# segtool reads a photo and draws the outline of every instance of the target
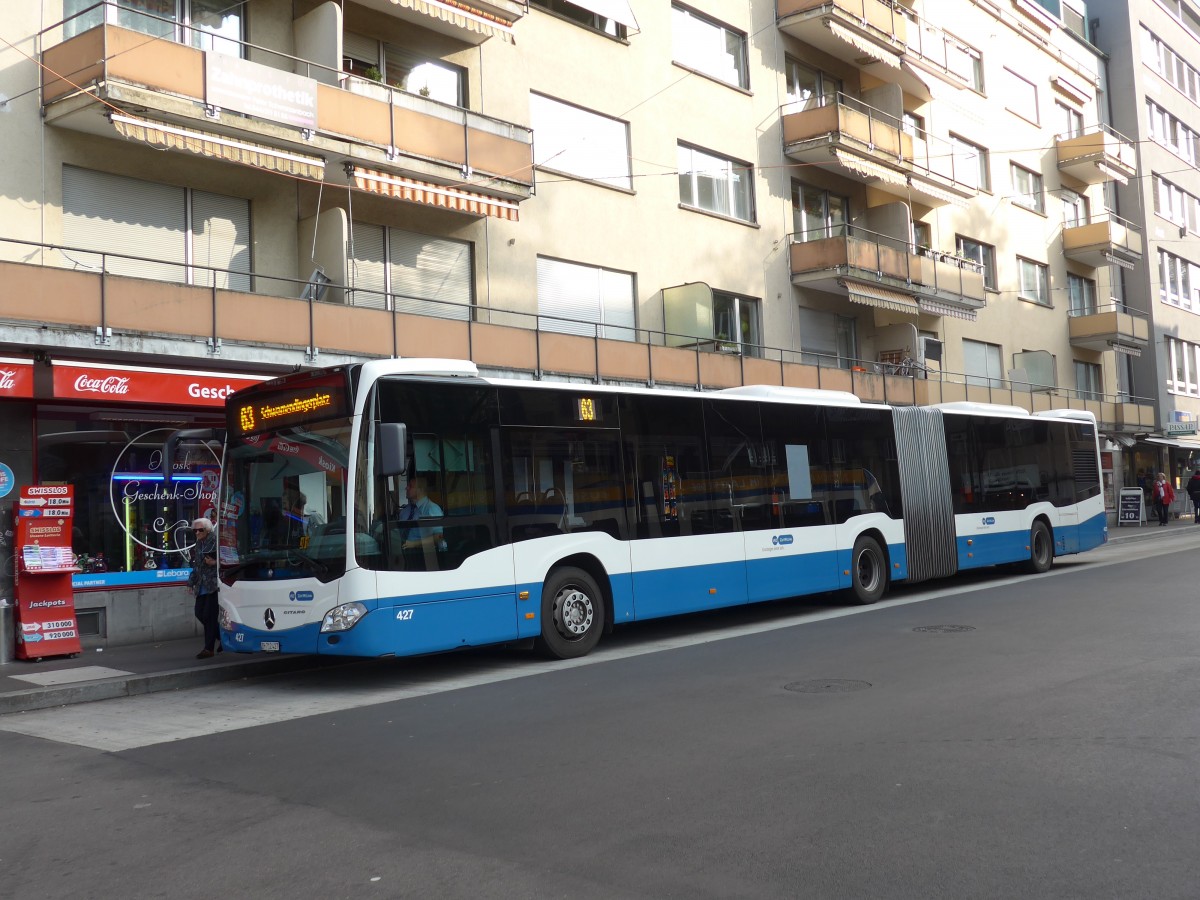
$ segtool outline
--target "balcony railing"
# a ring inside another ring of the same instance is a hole
[[[131,106],[176,122],[185,118],[205,130],[212,129],[301,153],[358,158],[367,164],[393,167],[420,178],[478,187],[505,199],[527,200],[533,183],[531,128],[369,80],[264,46],[211,35],[105,2],[42,31],[42,91],[47,120],[68,127],[95,128],[91,120],[77,126],[76,105],[59,102],[80,96],[114,109]],[[137,31],[117,24],[136,14]],[[293,98],[267,103],[262,94]],[[152,36],[155,29],[168,35],[165,39]]]
[[[823,105],[812,105],[812,101],[787,103],[781,109],[784,152],[793,159],[835,170],[905,199],[915,198],[932,206],[969,198],[977,193],[978,162],[964,160],[951,143],[921,130],[908,129],[897,115],[876,108],[840,91],[832,101]]]
[[[1148,315],[1114,299],[1104,305],[1083,305],[1069,311],[1069,338],[1072,345],[1100,352],[1111,350],[1121,353],[1138,356],[1149,343],[1150,329]]]
[[[1125,183],[1137,175],[1137,155],[1134,142],[1104,123],[1089,127],[1080,134],[1064,134],[1056,137],[1057,164],[1060,171],[1068,174],[1085,184],[1097,184],[1112,180]]]
[[[914,295],[914,302],[924,299],[948,303],[966,312],[985,306],[984,267],[972,259],[912,245],[906,241],[851,225],[838,225],[789,235],[790,260],[793,282],[845,294],[845,285],[838,283],[843,275]]]
[[[1100,216],[1092,217],[1086,222],[1066,222],[1062,234],[1064,254],[1070,259],[1097,268],[1113,264],[1129,269],[1143,256],[1143,241],[1141,232],[1137,225],[1112,213],[1107,213]]]
[[[767,384],[849,391],[868,401],[907,405],[965,400],[1013,405],[1036,411],[1062,407],[1089,410],[1110,430],[1154,428],[1153,399],[1093,395],[1059,387],[1046,392],[996,378],[980,385],[976,376],[927,367],[919,361],[891,364],[761,344],[744,354],[668,346],[687,336],[637,326],[605,337],[606,325],[512,309],[388,295],[386,309],[320,302],[306,281],[264,272],[235,272],[203,266],[178,266],[182,279],[191,271],[192,285],[113,275],[114,264],[168,264],[143,257],[0,238],[0,269],[0,318],[8,328],[27,328],[30,346],[52,353],[61,344],[76,353],[88,337],[109,350],[143,351],[150,336],[163,353],[287,366],[401,356],[439,356],[472,360],[484,370],[531,373],[534,377],[558,377],[716,389],[746,384]],[[258,294],[220,287],[248,274]]]

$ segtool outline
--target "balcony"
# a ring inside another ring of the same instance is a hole
[[[371,82],[254,45],[241,45],[243,57],[197,48],[105,22],[70,37],[71,27],[55,26],[44,33],[42,93],[44,116],[48,124],[107,137],[116,137],[319,180],[340,176],[339,168],[367,170],[387,182],[393,196],[416,190],[437,200],[422,201],[476,215],[498,214],[515,219],[516,207],[532,193],[532,131],[528,128]],[[97,10],[120,11],[108,4],[88,11],[93,17]]]
[[[1063,251],[1067,258],[1093,268],[1101,268],[1111,264],[1130,269],[1143,257],[1143,242],[1141,233],[1133,224],[1115,215],[1110,214],[1083,224],[1066,224],[1062,230]]]
[[[960,88],[973,84],[972,59],[960,43],[934,24],[917,16],[912,10],[886,0],[777,0],[777,25],[780,30],[839,59],[851,60],[865,71],[886,82],[899,84],[905,91],[927,100],[931,98],[930,77]]]
[[[909,315],[948,316],[972,320],[985,304],[984,274],[981,266],[969,259],[927,250],[917,251],[906,242],[851,226],[840,226],[835,234],[811,233],[789,236],[790,268],[794,285],[846,296],[849,301]]]
[[[805,109],[800,103],[785,105],[781,110],[784,153],[797,162],[819,166],[902,199],[934,207],[950,203],[963,204],[978,193],[970,179],[977,175],[978,166],[966,167],[950,144],[925,133],[913,134],[903,129],[897,117],[839,93],[835,102]]]
[[[1097,309],[1071,310],[1069,321],[1069,338],[1071,345],[1099,352],[1111,350],[1133,356],[1140,356],[1142,351],[1149,344],[1149,322],[1145,314],[1130,309],[1114,301],[1108,305]]]
[[[1057,164],[1060,171],[1087,185],[1097,184],[1112,180],[1125,184],[1137,174],[1136,149],[1132,141],[1105,125],[1098,125],[1090,128],[1083,134],[1071,137],[1062,136],[1056,137]]]

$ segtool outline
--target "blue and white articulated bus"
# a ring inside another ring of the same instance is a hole
[[[918,582],[984,566],[1015,563],[1034,573],[1047,571],[1055,556],[1083,552],[1108,540],[1094,417],[1075,411],[1030,414],[1020,408],[971,404],[895,408],[866,403],[847,393],[760,386],[697,392],[480,378],[472,363],[402,358],[299,373],[244,390],[230,398],[219,517],[221,637],[226,650],[373,656],[408,655],[532,639],[554,658],[582,657],[617,623],[843,589],[852,602],[873,603],[895,582]]]

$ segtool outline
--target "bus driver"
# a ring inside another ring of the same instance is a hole
[[[444,514],[440,506],[427,496],[426,490],[427,486],[424,476],[414,476],[408,479],[406,490],[407,503],[400,509],[399,516],[403,536],[402,549],[409,550],[421,548],[431,544],[441,547],[443,531],[440,526],[423,527],[405,524],[421,518],[441,518]]]

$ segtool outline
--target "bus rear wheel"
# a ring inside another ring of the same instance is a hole
[[[540,645],[542,651],[553,658],[569,659],[583,657],[596,646],[605,626],[605,605],[599,586],[587,572],[573,567],[564,567],[552,571],[543,586],[541,608],[542,619]]]
[[[853,598],[859,605],[870,605],[880,600],[886,591],[888,583],[888,574],[886,557],[879,543],[873,537],[861,536],[856,541],[852,552],[851,569],[852,585],[851,590]]]
[[[1024,564],[1024,571],[1035,574],[1044,573],[1050,569],[1053,562],[1053,543],[1050,531],[1046,524],[1041,521],[1035,521],[1030,531],[1030,557]]]

